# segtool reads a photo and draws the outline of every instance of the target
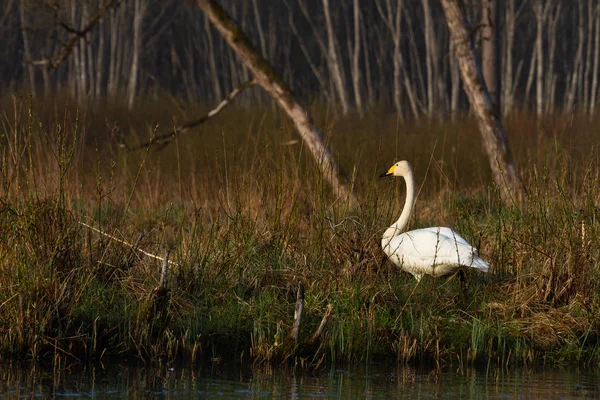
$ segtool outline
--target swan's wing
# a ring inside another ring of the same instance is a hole
[[[423,228],[416,231],[428,231],[444,236],[457,242],[472,247],[460,234],[453,230],[447,227],[431,227],[427,228]]]
[[[474,267],[483,271],[487,271],[489,267],[488,263],[478,257],[476,249],[457,233],[448,228],[439,228],[435,227],[406,232],[393,238],[384,249],[390,258],[398,265],[404,265],[410,267],[427,267],[438,265],[458,266],[458,265]]]

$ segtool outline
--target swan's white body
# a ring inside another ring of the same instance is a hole
[[[392,262],[404,270],[410,273],[419,281],[424,274],[436,276],[444,276],[455,272],[462,267],[472,267],[484,272],[488,272],[489,264],[478,256],[477,250],[455,231],[446,227],[433,227],[415,230],[401,233],[408,223],[412,210],[415,198],[414,178],[411,165],[406,161],[400,161],[392,166],[387,173],[381,176],[403,176],[406,182],[407,192],[405,204],[399,219],[384,232],[382,240],[382,249]]]

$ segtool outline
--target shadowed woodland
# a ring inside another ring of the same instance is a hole
[[[136,98],[174,96],[178,99],[211,104],[219,101],[237,86],[250,79],[250,74],[210,25],[201,10],[191,1],[154,0],[108,1],[83,1],[3,0],[0,38],[3,43],[0,60],[0,85],[3,90],[27,90],[35,96],[65,91],[79,101],[123,100],[131,108]],[[399,118],[446,117],[468,110],[442,9],[437,0],[345,0],[337,2],[310,0],[288,0],[277,2],[224,0],[222,4],[260,52],[276,69],[297,95],[308,101],[328,101],[342,113],[357,112],[361,114],[382,105],[395,110]],[[481,49],[483,26],[497,22],[498,60],[497,73],[502,109],[505,114],[526,108],[534,110],[538,115],[575,109],[594,115],[597,106],[600,47],[600,29],[599,4],[593,0],[566,1],[510,0],[500,2],[495,21],[482,19],[482,2],[466,0],[463,7],[475,49]],[[249,104],[268,104],[269,98],[259,93],[251,93],[239,101]],[[73,37],[77,39],[72,52],[64,61],[55,66],[64,47]],[[99,11],[104,16],[84,35],[78,36]]]

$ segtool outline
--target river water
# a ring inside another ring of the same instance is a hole
[[[600,374],[594,371],[569,368],[558,370],[521,368],[508,370],[488,369],[447,370],[439,373],[432,370],[395,366],[385,367],[376,365],[348,370],[336,369],[314,373],[294,373],[289,370],[224,368],[217,366],[210,368],[196,369],[163,367],[147,368],[136,366],[118,365],[83,367],[75,364],[67,370],[55,370],[34,366],[19,366],[0,364],[0,398],[63,398],[68,397],[108,399],[172,399],[225,398],[240,399],[267,398],[301,399],[306,398],[347,398],[452,399],[569,399],[600,398]]]

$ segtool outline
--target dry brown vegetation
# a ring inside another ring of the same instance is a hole
[[[600,137],[596,122],[574,115],[556,115],[539,122],[527,112],[504,121],[528,193],[524,212],[503,207],[491,179],[475,125],[468,117],[452,123],[437,121],[400,124],[393,114],[378,109],[363,117],[340,117],[323,105],[314,105],[313,112],[346,173],[351,177],[361,206],[347,211],[334,198],[286,119],[271,109],[233,108],[164,148],[129,152],[118,145],[147,141],[153,131],[162,132],[177,122],[193,117],[202,107],[190,104],[180,108],[149,102],[129,113],[118,107],[84,108],[57,102],[4,99],[2,104],[0,204],[0,354],[22,357],[96,359],[125,354],[145,359],[196,360],[222,357],[257,361],[281,360],[292,354],[286,338],[291,329],[298,285],[304,283],[306,296],[300,337],[302,343],[313,333],[331,303],[333,313],[317,343],[296,349],[306,364],[394,357],[402,361],[429,359],[444,363],[598,362],[599,281],[598,208],[600,201]],[[481,255],[493,265],[488,275],[469,274],[466,294],[457,279],[425,279],[419,284],[385,260],[378,244],[383,231],[401,212],[404,186],[397,180],[380,181],[376,177],[398,158],[411,160],[421,186],[412,228],[439,224],[453,227],[480,248]],[[162,263],[117,240],[134,245],[143,232],[138,248],[173,261],[158,316],[152,294],[158,286]],[[102,235],[81,222],[112,236]]]

